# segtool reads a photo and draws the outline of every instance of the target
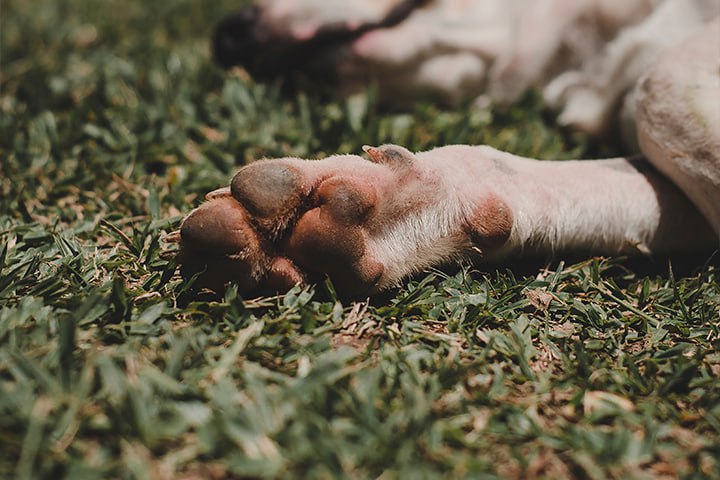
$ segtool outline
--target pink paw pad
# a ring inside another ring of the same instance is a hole
[[[370,291],[383,273],[383,266],[366,255],[366,234],[362,225],[373,213],[377,201],[375,187],[353,179],[337,176],[318,175],[314,182],[306,178],[304,171],[281,161],[261,161],[243,168],[233,178],[230,188],[217,190],[208,196],[209,201],[194,211],[183,221],[180,232],[181,250],[180,254],[181,272],[186,278],[199,273],[197,284],[220,292],[230,282],[237,283],[242,293],[283,291],[326,274],[337,284],[339,290],[350,293]]]
[[[504,200],[493,194],[489,194],[476,204],[472,217],[467,221],[466,230],[472,242],[482,250],[496,248],[506,243],[511,234],[513,225],[513,215],[511,210]]]
[[[199,273],[198,283],[215,290],[222,289],[228,281],[237,281],[241,289],[248,290],[255,288],[266,264],[270,262],[261,244],[261,240],[250,225],[247,213],[235,200],[227,196],[222,196],[213,199],[201,206],[184,219],[180,231],[181,238],[179,259],[182,275],[187,278]]]
[[[243,168],[232,178],[230,189],[233,197],[242,204],[251,216],[251,220],[258,228],[274,237],[278,236],[291,220],[293,215],[304,200],[305,192],[303,188],[301,174],[293,168],[281,162],[260,161]]]
[[[300,218],[287,241],[288,256],[301,266],[311,272],[328,274],[339,287],[348,292],[357,292],[370,290],[383,273],[383,266],[366,255],[365,232],[362,225],[372,213],[376,203],[376,193],[371,187],[358,184],[339,177],[335,177],[321,183],[316,193],[318,207],[309,211]]]

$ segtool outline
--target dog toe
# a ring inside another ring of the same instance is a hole
[[[256,287],[259,279],[263,274],[264,267],[269,261],[267,255],[261,245],[260,239],[250,224],[247,212],[233,198],[220,196],[202,205],[185,218],[180,229],[180,254],[181,274],[187,278],[198,274],[198,284],[216,290],[221,290],[230,281],[237,282],[245,291]]]
[[[323,182],[317,189],[318,202],[333,219],[343,224],[354,225],[359,225],[365,220],[376,204],[376,192],[371,186],[357,183],[341,177],[334,177]]]
[[[232,178],[231,187],[232,196],[244,206],[252,217],[252,221],[262,230],[267,232],[273,237],[278,237],[291,220],[294,213],[307,196],[309,188],[304,187],[301,173],[294,168],[280,161],[259,161],[243,168]]]
[[[221,291],[228,282],[236,282],[243,293],[289,290],[293,285],[306,283],[306,277],[317,279],[327,274],[346,291],[369,291],[383,272],[383,266],[367,257],[364,224],[375,209],[377,198],[375,187],[360,175],[356,179],[334,166],[325,170],[304,169],[283,160],[257,162],[243,168],[235,175],[229,188],[219,189],[208,195],[208,201],[190,214],[181,225],[181,272],[186,278],[198,273],[198,285]]]
[[[303,285],[307,282],[305,276],[292,261],[283,257],[275,257],[272,261],[262,285],[264,290],[273,292],[286,291],[297,285]]]
[[[310,210],[300,218],[288,238],[286,244],[288,256],[304,267],[313,270],[321,271],[339,263],[350,263],[364,254],[365,247],[362,232],[359,227],[348,226],[334,219],[330,209],[323,207]]]
[[[347,224],[342,217],[339,222],[332,207],[323,206],[308,212],[300,218],[287,240],[285,250],[289,258],[315,278],[327,274],[333,282],[338,290],[345,294],[356,295],[374,291],[384,271],[384,266],[367,254],[365,230],[360,226]]]

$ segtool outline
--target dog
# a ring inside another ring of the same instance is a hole
[[[375,81],[383,97],[402,101],[428,93],[449,104],[472,95],[499,103],[512,102],[528,87],[542,88],[545,100],[561,110],[561,123],[599,135],[621,124],[626,137],[636,139],[643,155],[611,159],[552,162],[523,158],[485,146],[450,145],[415,154],[398,145],[366,146],[364,156],[339,155],[316,161],[286,158],[257,161],[240,169],[227,187],[216,190],[181,222],[179,264],[185,278],[195,277],[197,284],[219,291],[232,281],[242,293],[285,290],[329,276],[338,292],[353,296],[375,294],[426,268],[464,261],[494,264],[524,255],[569,252],[634,255],[710,252],[717,248],[720,231],[720,17],[719,0],[591,0],[503,1],[471,2],[460,0],[361,0],[344,2],[267,0],[222,21],[214,37],[216,57],[222,65],[241,63],[256,77],[333,71],[342,91],[349,93],[369,81]]]

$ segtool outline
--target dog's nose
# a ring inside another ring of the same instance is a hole
[[[225,68],[237,65],[245,65],[252,62],[257,53],[260,42],[257,31],[257,26],[261,11],[257,5],[251,5],[222,19],[216,27],[212,39],[213,54],[216,61]]]
[[[332,82],[336,79],[332,71],[328,72],[328,64],[332,65],[337,58],[335,50],[349,44],[367,32],[375,29],[392,27],[400,23],[418,8],[431,0],[395,0],[396,4],[384,17],[362,23],[351,21],[321,23],[310,37],[294,35],[290,29],[283,27],[282,22],[273,21],[270,14],[258,5],[251,5],[222,19],[215,28],[212,40],[213,55],[217,63],[226,68],[238,65],[246,69],[250,75],[259,80],[270,80],[287,77],[299,73],[322,83]]]
[[[285,32],[273,30],[263,19],[263,10],[254,4],[222,19],[215,29],[213,37],[213,54],[216,62],[224,68],[241,66],[257,80],[270,80],[283,77],[301,68],[311,56],[313,41],[303,42],[293,38]]]

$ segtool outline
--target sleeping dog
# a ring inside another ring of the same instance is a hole
[[[185,217],[180,230],[181,273],[216,291],[233,281],[243,293],[284,289],[329,275],[338,291],[348,295],[372,294],[392,286],[405,277],[429,267],[467,260],[492,264],[521,255],[579,251],[595,254],[692,253],[717,250],[720,231],[720,17],[720,0],[550,0],[527,3],[520,0],[467,1],[463,0],[266,0],[226,19],[217,28],[214,40],[216,58],[225,66],[241,63],[255,77],[326,74],[331,70],[342,91],[350,93],[373,80],[384,98],[405,101],[427,94],[449,104],[472,96],[502,104],[514,101],[527,87],[540,88],[547,102],[561,110],[560,122],[597,134],[616,128],[638,143],[643,155],[626,158],[555,162],[523,158],[485,146],[451,145],[416,154],[398,145],[365,146],[365,156],[339,155],[316,161],[287,158],[257,161],[239,170],[228,186],[207,194],[208,201]]]

